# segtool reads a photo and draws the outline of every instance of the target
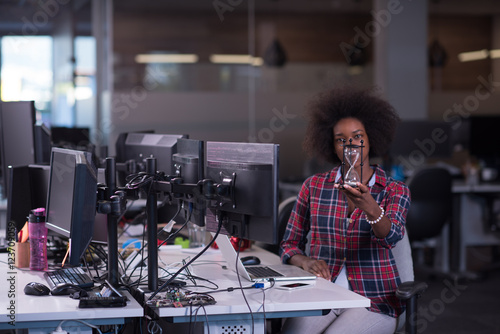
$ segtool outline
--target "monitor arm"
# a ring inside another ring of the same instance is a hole
[[[230,202],[234,209],[236,207],[235,190],[235,182],[236,174],[229,176],[223,177],[221,183],[216,183],[212,180],[208,179],[201,180],[195,184],[183,183],[183,178],[174,178],[169,181],[155,181],[153,187],[155,191],[171,195],[175,198],[183,199],[189,202],[200,199],[210,201],[210,207],[222,206],[222,205]]]
[[[236,207],[235,188],[236,173],[229,176],[221,174],[221,182],[217,183],[209,179],[200,180],[195,184],[183,183],[183,179],[179,177],[169,177],[161,181],[155,180],[151,186],[152,191],[148,192],[146,205],[147,221],[148,245],[157,245],[156,233],[158,224],[157,207],[157,200],[159,192],[171,195],[175,198],[182,199],[191,202],[202,199],[210,207],[219,207],[230,202],[234,209]],[[126,198],[138,198],[138,189],[116,188],[116,163],[114,158],[106,158],[106,186],[102,185],[98,186],[98,195],[97,212],[108,214],[108,281],[114,285],[118,285],[118,251],[117,231],[118,217],[126,211]],[[156,247],[148,247],[148,290],[155,291],[158,287],[158,265],[157,260],[158,256]],[[154,157],[146,158],[146,174],[156,175],[156,161]]]

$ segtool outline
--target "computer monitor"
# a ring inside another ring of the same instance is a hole
[[[29,165],[27,166],[10,166],[8,169],[9,192],[7,198],[7,220],[9,223],[9,228],[15,227],[16,231],[21,230],[26,223],[30,210],[41,207],[45,208],[47,200],[48,187],[50,171],[49,165]]]
[[[52,126],[51,129],[52,141],[54,146],[62,148],[75,149],[85,151],[87,151],[90,144],[91,144],[90,135],[90,129],[86,127],[64,127]]]
[[[6,197],[8,193],[7,170],[8,166],[24,166],[35,163],[34,125],[36,121],[34,101],[16,101],[14,102],[0,102],[0,150],[2,166],[2,197]]]
[[[125,161],[126,151],[126,140],[129,133],[127,132],[123,132],[118,135],[116,140],[115,143],[115,149],[116,161]],[[153,130],[144,130],[140,131],[134,131],[134,133],[155,133],[155,131]]]
[[[412,170],[427,162],[432,159],[444,159],[452,157],[454,140],[452,133],[450,123],[436,121],[420,120],[407,120],[400,123],[396,131],[395,137],[389,149],[388,156],[390,165],[402,165],[408,170]]]
[[[35,154],[35,163],[39,164],[50,165],[50,158],[52,145],[52,141],[51,130],[43,123],[39,124],[35,124],[34,129]]]
[[[498,152],[498,147],[500,147],[500,137],[497,133],[500,128],[500,115],[489,115],[480,116],[478,115],[469,117],[469,129],[470,133],[469,146],[469,153],[476,158],[482,160],[491,167],[499,167],[500,159]]]
[[[278,240],[278,180],[279,144],[253,143],[215,142],[208,141],[206,145],[206,152],[205,177],[220,185],[218,192],[225,199],[220,203],[213,202],[208,204],[206,216],[206,226],[208,231],[216,232],[218,225],[218,221],[222,221],[222,233],[246,239],[272,244],[276,244]]]
[[[175,175],[183,180],[183,183],[194,184],[203,179],[204,179],[204,141],[185,138],[179,138],[177,141],[177,153],[173,154],[172,158],[175,170]],[[194,197],[186,200],[191,212],[190,221],[197,225],[201,226],[205,226],[204,216],[205,218],[205,202],[203,199]]]
[[[96,212],[97,190],[97,169],[92,163],[90,152],[67,149],[53,148],[51,154],[50,175],[47,204],[47,227],[70,240],[70,253],[67,261],[71,265],[78,266],[81,258],[92,239]]]
[[[125,154],[123,158],[124,161],[119,161],[117,162],[135,161],[138,172],[146,170],[145,158],[154,157],[156,158],[157,170],[163,172],[167,175],[175,175],[175,170],[172,158],[173,154],[177,153],[177,139],[182,138],[187,138],[188,135],[176,134],[135,133],[128,133],[125,143]]]

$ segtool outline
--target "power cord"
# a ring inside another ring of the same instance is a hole
[[[238,241],[237,248],[237,254],[235,264],[236,270],[236,274],[240,288],[241,293],[249,311],[249,313],[251,317],[251,334],[254,334],[255,325],[255,321],[253,312],[249,304],[242,286],[241,278],[238,271],[238,263],[240,256],[240,252],[242,240],[241,237]]]

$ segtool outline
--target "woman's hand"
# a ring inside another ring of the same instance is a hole
[[[312,273],[318,277],[321,277],[331,281],[331,274],[327,264],[324,260],[316,260],[308,257],[304,255],[297,254],[290,258],[289,263],[303,268],[305,270]]]
[[[364,212],[367,219],[374,221],[379,218],[382,212],[378,204],[370,193],[369,187],[363,184],[358,182],[356,188],[350,186],[346,184],[342,186],[336,183],[334,187],[342,191],[353,204]],[[378,223],[371,225],[375,235],[379,238],[385,238],[389,234],[391,226],[390,220],[384,214]]]
[[[309,260],[304,261],[303,265],[303,269],[314,274],[318,277],[321,277],[328,280],[331,280],[331,274],[329,269],[328,266],[324,260],[317,260],[309,258],[307,259]]]
[[[352,202],[354,206],[366,212],[372,210],[376,210],[378,207],[378,205],[371,194],[369,187],[357,181],[357,187],[352,187],[346,184],[342,186],[339,184],[335,184],[334,187],[341,190]]]

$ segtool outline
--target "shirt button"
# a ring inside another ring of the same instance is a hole
[[[349,276],[348,279],[349,281],[352,280],[352,277]]]
[[[346,261],[346,257],[344,257],[343,261],[345,262]]]

